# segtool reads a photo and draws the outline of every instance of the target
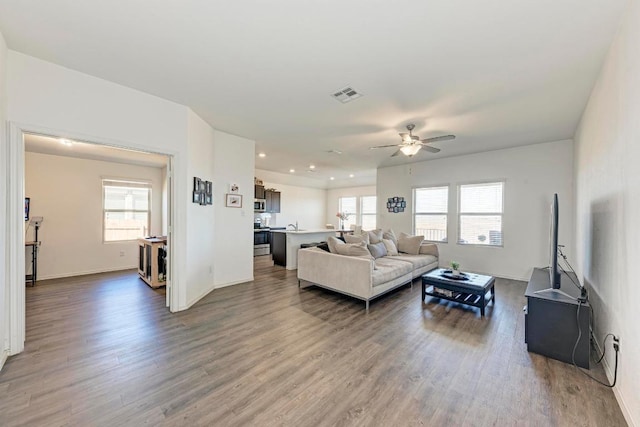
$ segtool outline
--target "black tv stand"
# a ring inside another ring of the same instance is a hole
[[[532,274],[525,293],[527,300],[527,308],[525,316],[525,341],[528,351],[536,353],[571,364],[573,348],[578,337],[578,322],[582,331],[582,335],[575,352],[575,364],[583,368],[589,369],[590,334],[589,330],[590,318],[590,307],[588,302],[579,302],[581,292],[564,273],[561,278],[561,290],[551,288],[548,270],[535,268]],[[579,317],[577,317],[579,307]]]

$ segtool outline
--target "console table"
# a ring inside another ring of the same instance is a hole
[[[539,293],[538,291],[550,288],[549,270],[545,269],[535,268],[528,283],[525,294],[527,301],[525,313],[525,341],[528,351],[540,354],[567,363],[572,364],[572,352],[578,336],[578,324],[583,333],[575,351],[575,364],[589,370],[590,332],[590,307],[588,302],[582,302],[579,311],[579,317],[577,317],[579,304],[577,300],[581,292],[563,272],[561,279],[561,290],[570,296],[569,298],[559,293],[547,292]],[[573,280],[578,283],[577,278],[573,274]]]
[[[166,285],[166,249],[167,237],[138,238],[139,250],[139,256],[138,271],[140,278],[152,288],[162,287]]]

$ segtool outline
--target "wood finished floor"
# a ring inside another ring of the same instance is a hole
[[[187,312],[170,314],[164,306],[164,295],[147,287],[132,271],[39,282],[36,288],[27,288],[27,339],[25,352],[9,359],[0,374],[0,425],[54,426],[58,425],[99,426],[180,425],[256,426],[283,425],[300,426],[525,425],[570,425],[609,426],[626,425],[612,391],[593,383],[569,365],[526,352],[524,341],[524,283],[498,279],[496,283],[497,303],[483,320],[477,310],[436,303],[421,304],[419,281],[374,301],[367,315],[362,302],[315,287],[298,289],[295,273],[267,265],[256,269],[256,281],[214,291]],[[591,371],[602,378],[601,367]]]

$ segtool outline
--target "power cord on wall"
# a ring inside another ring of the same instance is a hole
[[[572,353],[572,363],[577,370],[594,381],[606,387],[613,388],[617,382],[618,359],[619,351],[619,340],[614,334],[609,333],[604,337],[602,346],[603,352],[599,359],[595,362],[599,365],[604,358],[606,353],[606,341],[609,336],[613,337],[613,347],[615,352],[614,382],[610,385],[599,380],[578,367],[575,361],[575,352],[582,336],[582,332],[580,320],[580,310],[583,304],[588,302],[588,294],[585,287],[580,285],[574,278],[574,276],[577,278],[575,271],[568,261],[566,255],[562,252],[561,245],[558,248],[558,253],[568,269],[573,274],[569,274],[565,269],[563,271],[575,286],[581,291],[581,295],[578,299],[578,306],[576,314],[576,318],[578,329],[578,336],[574,345]],[[593,320],[593,308],[589,306],[591,310],[591,317]]]
[[[594,381],[606,387],[612,388],[616,385],[617,381],[618,358],[619,348],[619,341],[614,335],[610,333],[606,335],[603,341],[603,347],[606,342],[606,338],[609,336],[613,336],[613,345],[615,352],[615,357],[614,380],[612,384],[608,384],[603,382],[592,376],[576,365],[575,358],[575,353],[579,342],[582,336],[582,332],[579,317],[580,311],[583,301],[579,300],[578,305],[576,317],[578,328],[578,337],[574,345],[572,353],[572,363],[577,370]],[[605,348],[601,357],[596,363],[600,363],[604,357],[606,350]]]

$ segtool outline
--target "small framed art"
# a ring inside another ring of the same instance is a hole
[[[236,194],[226,194],[226,202],[225,206],[227,207],[240,208],[242,207],[242,195]]]

